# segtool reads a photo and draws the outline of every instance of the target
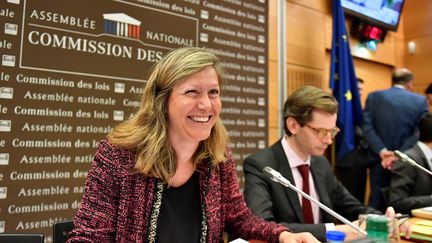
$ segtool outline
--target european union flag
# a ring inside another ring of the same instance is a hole
[[[336,136],[336,154],[338,159],[341,159],[346,153],[355,148],[354,132],[356,125],[360,125],[362,121],[362,109],[357,84],[357,80],[354,69],[352,57],[350,51],[348,35],[346,31],[344,14],[340,0],[333,0],[333,30],[331,56],[330,79],[330,87],[333,91],[333,94],[339,102],[339,110],[337,124],[341,132]]]

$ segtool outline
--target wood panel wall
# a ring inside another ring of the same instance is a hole
[[[268,123],[269,133],[269,144],[276,140],[279,136],[279,127],[280,117],[279,113],[278,84],[278,47],[277,40],[278,42],[277,19],[277,0],[269,0],[269,40],[269,72],[268,83],[269,85],[268,90],[269,94],[268,105],[269,113],[268,111],[269,119],[268,117],[269,125]]]
[[[423,93],[426,85],[432,81],[432,74],[429,70],[432,65],[432,26],[427,24],[432,22],[432,1],[416,0],[408,0],[405,4],[400,25],[397,32],[389,31],[383,43],[379,43],[377,51],[372,52],[362,47],[357,40],[350,38],[350,45],[354,59],[354,63],[357,76],[365,80],[362,102],[364,104],[367,94],[376,90],[389,88],[391,84],[391,72],[394,67],[407,67],[415,73],[418,93]],[[328,89],[329,81],[329,70],[332,27],[331,0],[286,0],[286,30],[287,88],[288,94],[300,86],[309,84]],[[269,145],[280,139],[279,126],[281,119],[278,103],[278,87],[277,42],[278,38],[277,31],[277,0],[269,0],[270,21],[269,36],[270,41],[269,80]],[[406,47],[408,41],[415,41],[417,49],[415,54],[409,54]],[[348,29],[350,26],[350,17],[346,16]]]
[[[416,46],[416,49],[414,53],[409,53],[406,47],[405,51],[405,59],[407,68],[413,71],[416,85],[416,91],[423,94],[426,88],[432,81],[432,71],[431,73],[432,62],[432,1],[416,0],[409,0],[405,2],[403,11],[404,25],[403,23],[404,37],[404,46],[407,46],[410,41],[414,42]]]

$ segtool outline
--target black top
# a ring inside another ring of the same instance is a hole
[[[201,209],[199,187],[199,177],[198,172],[194,172],[190,179],[184,184],[179,187],[172,187],[166,188],[163,195],[158,224],[158,237],[157,242],[160,243],[173,243],[171,242],[182,243],[199,242],[201,219]]]

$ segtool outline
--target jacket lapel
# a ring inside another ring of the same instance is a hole
[[[278,164],[279,168],[273,168],[279,171],[283,177],[284,177],[291,182],[291,184],[295,185],[293,176],[289,165],[288,160],[282,146],[281,142],[279,141],[273,147],[273,152],[275,157],[279,162]],[[301,223],[304,223],[304,218],[302,209],[297,192],[289,188],[285,188],[284,190],[287,198],[288,198],[290,204],[296,216]]]
[[[312,156],[311,159],[311,172],[314,182],[315,190],[316,190],[319,197],[319,201],[323,204],[330,208],[332,208],[330,198],[326,189],[326,183],[324,170],[320,169],[321,168],[320,163],[327,163],[327,161],[320,161],[319,157],[316,157]],[[321,222],[331,222],[331,216],[329,219],[327,213],[321,209],[320,208],[320,212],[321,218],[322,216]]]

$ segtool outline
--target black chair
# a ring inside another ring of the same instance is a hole
[[[23,233],[0,233],[0,242],[15,243],[44,243],[44,236],[43,234]]]
[[[73,229],[73,220],[66,220],[62,221],[59,221],[54,223],[53,226],[53,243],[64,243],[67,241],[69,232]]]

